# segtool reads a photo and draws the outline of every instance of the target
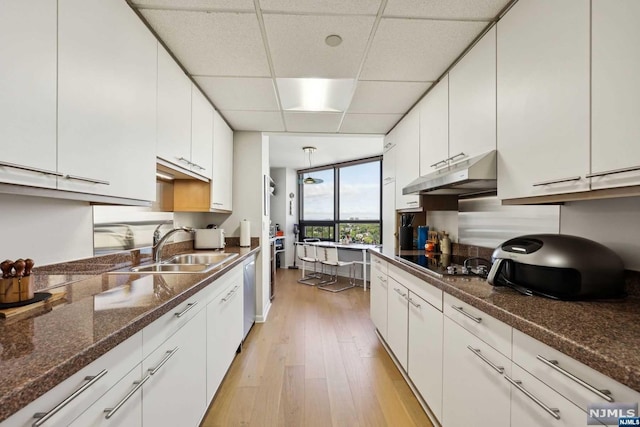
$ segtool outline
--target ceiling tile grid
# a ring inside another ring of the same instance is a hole
[[[282,120],[282,116],[280,112],[243,111],[220,110],[220,113],[228,122],[235,131],[252,131],[275,132],[284,132],[285,128]]]
[[[509,2],[509,0],[448,0],[444,1],[440,0],[388,0],[384,12],[384,16],[442,19],[459,20],[480,20],[489,21],[494,19],[497,15]]]
[[[135,6],[151,8],[158,8],[180,10],[218,10],[237,11],[239,10],[254,11],[255,7],[254,6],[253,0],[133,0],[132,2]]]
[[[223,110],[275,111],[279,111],[279,109],[272,78],[215,77],[201,76],[194,76],[195,80],[203,91],[208,95],[218,109]]]
[[[375,18],[362,16],[310,16],[288,15],[263,15],[270,50],[276,77],[351,78],[355,77],[362,61]],[[339,46],[331,47],[325,43],[325,38],[333,34],[341,35],[343,41]]]
[[[303,112],[291,112],[285,111],[284,113],[286,128],[288,132],[318,132],[337,133],[342,114],[340,113],[323,113]]]
[[[259,0],[261,10],[267,12],[307,13],[326,14],[343,14],[347,15],[351,14],[376,15],[381,4],[381,0],[360,0],[356,1],[334,0]]]
[[[378,114],[387,113],[403,114],[410,108],[431,85],[433,83],[427,82],[399,82],[377,81],[359,81],[355,92],[347,113],[374,113]]]
[[[403,116],[403,114],[346,114],[340,129],[340,133],[375,134],[385,135]]]
[[[191,75],[269,77],[270,73],[261,33],[256,15],[252,13],[211,13],[192,11],[178,11],[142,9],[141,13]]]

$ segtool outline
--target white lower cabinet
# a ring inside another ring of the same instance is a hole
[[[207,325],[206,372],[206,387],[207,403],[212,399],[234,358],[238,347],[241,343],[243,336],[243,273],[242,266],[238,266],[223,279],[220,290],[208,304],[206,310]]]
[[[445,316],[444,321],[443,380],[443,405],[442,424],[447,427],[470,426],[486,426],[497,427],[510,425],[510,385],[502,374],[511,375],[511,361],[506,357]]]
[[[387,312],[388,290],[388,276],[380,271],[376,266],[374,261],[374,267],[371,271],[370,290],[370,316],[376,328],[382,337],[387,339]],[[372,257],[372,261],[377,259]]]
[[[506,381],[512,383],[511,400],[511,425],[521,427],[533,427],[564,426],[569,427],[586,425],[587,414],[561,395],[513,363],[511,376],[505,376]]]
[[[442,375],[443,353],[443,317],[442,312],[435,308],[415,293],[409,292],[408,346],[408,375],[429,407],[438,420],[442,421]]]
[[[388,312],[387,335],[386,340],[391,350],[402,367],[405,371],[407,370],[408,322],[408,292],[407,288],[399,283],[394,278],[388,277]]]
[[[162,344],[142,362],[143,372],[150,374],[150,378],[143,386],[142,417],[144,426],[194,426],[198,425],[207,407],[206,390],[206,378],[204,374],[206,369],[206,310],[200,310],[189,322]]]

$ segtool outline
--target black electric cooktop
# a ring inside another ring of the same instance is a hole
[[[450,276],[472,276],[486,278],[491,265],[491,261],[476,257],[465,257],[461,256],[432,253],[425,253],[414,255],[398,255],[399,259],[414,266],[420,267],[439,277]]]

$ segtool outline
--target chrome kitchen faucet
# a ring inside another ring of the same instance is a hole
[[[152,246],[152,255],[154,263],[161,263],[162,254],[162,250],[165,244],[169,237],[178,232],[182,231],[190,233],[195,233],[195,229],[188,227],[179,227],[173,229],[169,231],[161,238],[160,238],[156,244]]]

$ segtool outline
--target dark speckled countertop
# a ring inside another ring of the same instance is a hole
[[[145,262],[149,259],[135,250],[130,254],[104,257],[34,270],[37,291],[62,286],[66,288],[66,299],[61,303],[16,319],[0,319],[0,421],[4,420],[82,368],[98,358],[206,286],[251,255],[259,251],[256,244],[250,248],[226,247],[224,252],[238,252],[239,256],[229,261],[220,269],[200,274],[169,274],[161,275],[139,274],[104,274],[104,272]],[[131,306],[105,310],[100,303],[100,295],[106,291],[129,286],[153,287],[154,291],[152,295],[137,300]],[[178,248],[177,252],[190,251],[190,247]]]
[[[474,278],[450,277],[439,278],[375,250],[370,251],[394,265],[426,281],[447,293],[479,309],[513,327],[554,348],[633,389],[640,392],[640,320],[640,295],[631,291],[626,299],[617,301],[579,302],[559,301],[536,296],[525,296],[507,287],[492,287],[484,279]]]

